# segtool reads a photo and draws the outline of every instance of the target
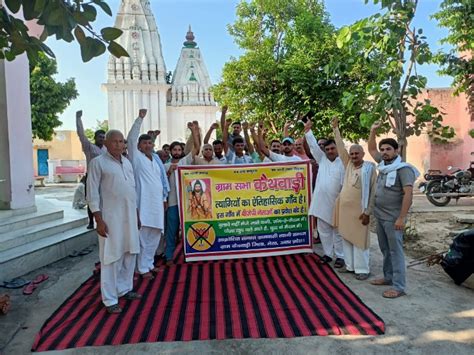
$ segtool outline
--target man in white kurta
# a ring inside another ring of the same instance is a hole
[[[338,153],[346,169],[343,188],[340,194],[335,208],[334,219],[334,223],[343,239],[343,247],[345,263],[345,268],[343,272],[355,273],[356,279],[361,280],[366,280],[370,272],[369,261],[370,233],[369,228],[370,216],[373,210],[375,194],[376,174],[376,168],[374,163],[363,160],[364,156],[364,149],[359,145],[355,144],[351,146],[349,152],[346,149],[338,128],[338,121],[335,117],[332,122]]]
[[[124,145],[124,137],[120,131],[107,131],[105,144],[108,151],[92,160],[89,167],[87,186],[88,190],[87,200],[97,224],[97,232],[99,236],[99,255],[101,263],[101,288],[102,300],[109,313],[120,313],[121,309],[118,304],[118,298],[123,296],[128,300],[141,298],[141,296],[133,292],[133,277],[136,261],[136,256],[139,252],[137,205],[136,201],[135,182],[132,165],[129,160],[122,156]]]
[[[325,146],[326,152],[323,152],[319,146],[311,130],[312,123],[309,119],[305,124],[305,137],[311,152],[311,153],[319,165],[318,173],[315,187],[310,207],[309,214],[317,217],[317,227],[318,231],[324,251],[324,255],[321,259],[322,262],[330,262],[334,253],[336,257],[335,267],[344,267],[342,238],[333,227],[333,213],[336,200],[342,188],[344,177],[344,167],[342,161],[337,155],[337,150],[334,142]]]
[[[140,245],[140,252],[137,258],[137,270],[144,278],[153,279],[154,261],[154,256],[160,242],[164,226],[164,215],[169,189],[165,168],[159,159],[154,157],[153,148],[154,146],[152,137],[148,135],[141,135],[139,138],[140,128],[147,111],[143,109],[139,111],[139,116],[135,121],[127,137],[128,154],[133,166],[136,184],[137,202],[141,224],[141,228],[139,233]]]

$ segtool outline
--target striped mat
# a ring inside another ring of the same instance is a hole
[[[81,285],[54,313],[45,323],[36,338],[31,351],[44,351],[91,346],[114,345],[145,342],[182,341],[237,338],[282,338],[319,335],[383,335],[385,328],[383,320],[364,304],[338,277],[329,265],[320,265],[315,254],[301,254],[249,259],[185,263],[181,253],[174,258],[177,264],[160,272],[154,280],[136,279],[135,290],[143,295],[142,300],[136,301],[119,300],[124,310],[120,315],[108,315],[101,302],[99,280],[93,276]]]

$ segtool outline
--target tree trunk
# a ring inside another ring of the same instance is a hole
[[[407,154],[407,149],[408,143],[406,137],[398,136],[397,135],[397,139],[399,147],[399,155],[401,156],[402,160],[406,162]]]

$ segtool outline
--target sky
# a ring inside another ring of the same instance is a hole
[[[238,57],[241,52],[227,31],[227,26],[235,21],[235,10],[239,0],[150,0],[152,8],[161,38],[163,53],[167,71],[174,71],[189,24],[191,25],[213,83],[219,83],[224,64],[232,57]],[[98,121],[107,120],[107,96],[100,86],[106,82],[107,53],[86,63],[82,62],[78,43],[65,43],[50,39],[47,43],[55,53],[58,64],[57,80],[64,81],[69,78],[75,78],[79,96],[60,117],[64,125],[59,129],[75,130],[75,112],[82,109],[84,113],[84,127],[93,129]],[[331,20],[336,27],[341,27],[378,12],[378,7],[370,4],[365,5],[363,0],[325,0],[325,4]],[[446,30],[438,27],[436,21],[430,19],[430,15],[437,11],[441,0],[420,0],[414,24],[417,28],[422,27],[431,47],[434,52],[440,48],[439,40],[447,34]],[[437,76],[435,66],[423,66],[417,71],[421,74],[428,76],[428,87],[449,87],[452,78]],[[114,25],[114,18],[100,12],[94,27],[98,29]],[[120,0],[107,0],[114,14],[119,10]]]

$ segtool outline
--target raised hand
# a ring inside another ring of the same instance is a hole
[[[232,120],[233,119],[226,119],[225,124],[225,128],[227,128],[227,129],[231,126]]]
[[[285,122],[284,126],[284,130],[286,130],[290,128],[291,124],[291,122],[287,122],[289,121]]]
[[[339,119],[337,117],[333,117],[331,121],[331,125],[333,129],[338,129],[339,127]]]
[[[222,108],[221,112],[224,114],[227,112],[228,108],[227,104],[226,106],[225,104]]]
[[[187,128],[191,130],[193,129],[194,125],[192,122],[188,122],[187,124]]]
[[[83,112],[84,111],[80,110],[76,112],[76,118],[81,118],[83,113]]]
[[[376,130],[382,126],[382,123],[380,121],[376,121],[372,124],[371,129],[372,130]]]
[[[145,117],[147,113],[147,109],[140,109],[139,112],[139,116],[140,118],[144,118]]]
[[[244,130],[248,130],[249,126],[248,122],[244,122],[242,123],[242,127]]]
[[[161,131],[159,130],[155,130],[154,133],[155,138],[156,137],[160,135]]]
[[[304,129],[305,133],[310,131],[312,127],[313,124],[311,119],[308,118],[306,122],[304,122]]]
[[[215,130],[219,128],[219,124],[216,122],[215,122],[209,127],[213,130]]]
[[[256,123],[254,122],[252,123],[250,123],[249,128],[252,132],[255,128]]]

